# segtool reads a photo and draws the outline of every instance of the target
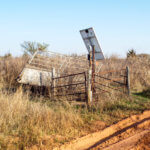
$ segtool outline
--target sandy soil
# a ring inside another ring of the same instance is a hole
[[[145,133],[144,137],[143,137],[138,141],[137,146],[134,147],[134,149],[139,150],[149,150],[150,148],[150,132],[146,134]]]
[[[106,128],[103,130],[86,136],[78,139],[68,144],[62,146],[58,148],[55,148],[55,150],[91,150],[89,149],[96,150],[122,150],[150,150],[150,111],[145,111],[143,114],[137,115],[132,116],[119,122],[118,123]]]

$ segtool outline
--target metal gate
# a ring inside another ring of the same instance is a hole
[[[95,97],[99,97],[97,96],[103,93],[107,93],[111,94],[113,93],[118,94],[122,94],[122,93],[126,94],[130,94],[129,75],[129,69],[128,67],[125,69],[115,70],[105,71],[97,73],[95,73],[93,83],[94,84],[93,87],[93,94]]]
[[[53,98],[64,97],[68,99],[69,100],[86,101],[87,96],[86,92],[87,87],[86,78],[86,72],[82,72],[80,73],[67,75],[65,76],[56,77],[52,78],[52,85],[51,90],[52,94],[51,95]]]

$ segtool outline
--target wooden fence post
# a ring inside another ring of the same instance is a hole
[[[92,70],[90,67],[88,74],[88,80],[87,78],[88,83],[87,94],[87,104],[90,106],[92,102],[92,82],[91,84],[92,76]]]
[[[54,80],[55,76],[55,68],[52,68],[52,95],[54,99],[55,93],[55,88],[56,84],[55,83],[55,78]]]
[[[126,81],[127,85],[128,94],[130,97],[130,71],[128,66],[127,65],[126,70],[127,82]]]
[[[84,72],[84,76],[85,84],[85,100],[87,101],[88,96],[87,95],[87,72]]]

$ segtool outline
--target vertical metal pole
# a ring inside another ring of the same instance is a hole
[[[87,100],[88,106],[90,106],[92,102],[92,86],[91,82],[92,76],[92,70],[90,66],[88,74],[88,83],[87,96]]]
[[[91,63],[92,59],[91,56],[92,58],[91,52],[90,50],[89,57],[89,69],[87,73],[87,105],[90,106],[90,103],[92,102],[92,98],[91,94],[92,96],[91,87],[91,82],[92,68],[92,61]]]
[[[54,99],[55,93],[55,85],[56,87],[55,82],[55,68],[52,68],[52,96]]]
[[[93,100],[93,92],[95,92],[94,84],[95,80],[95,50],[94,45],[91,45],[91,49],[92,47],[90,54],[89,66],[88,79],[87,78],[88,82],[87,97],[88,95],[87,99],[87,102],[89,106],[90,106]]]
[[[125,72],[123,69],[122,73],[123,72],[121,75],[123,74],[124,78],[123,76],[124,84],[127,85],[127,75],[126,71],[127,73],[126,69]],[[125,85],[123,89],[123,90],[125,94],[127,90],[125,89],[127,89]]]
[[[40,86],[44,85],[42,83],[42,78],[43,80],[42,75],[42,73],[40,71]]]
[[[92,47],[92,91],[95,92],[94,84],[95,82],[95,48],[93,44]]]
[[[126,67],[126,71],[127,75],[126,74],[127,78],[127,86],[128,94],[130,97],[130,74],[129,67]]]
[[[85,99],[86,101],[88,96],[87,95],[87,83],[86,72],[84,72],[85,84]]]

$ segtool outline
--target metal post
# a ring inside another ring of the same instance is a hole
[[[93,93],[95,89],[94,90],[95,75],[95,50],[94,45],[91,45],[91,50],[90,54],[89,67],[88,76],[87,83],[88,81],[87,96],[87,102],[89,106],[90,106],[93,100]]]
[[[40,72],[40,86],[44,85],[42,83],[43,77],[42,76],[42,72]]]
[[[130,97],[130,74],[129,67],[126,67],[126,70],[127,82],[126,81],[127,85],[128,94]]]
[[[86,101],[88,96],[87,95],[87,79],[86,72],[84,72],[85,84],[85,99]]]
[[[55,68],[52,68],[52,96],[54,99],[55,93],[55,86],[56,88],[55,79]]]
[[[95,82],[95,48],[93,44],[92,47],[92,91],[95,92],[94,84]]]
[[[92,86],[91,82],[92,74],[92,70],[93,69],[89,68],[88,77],[88,83],[87,96],[87,104],[90,106],[92,102]]]

